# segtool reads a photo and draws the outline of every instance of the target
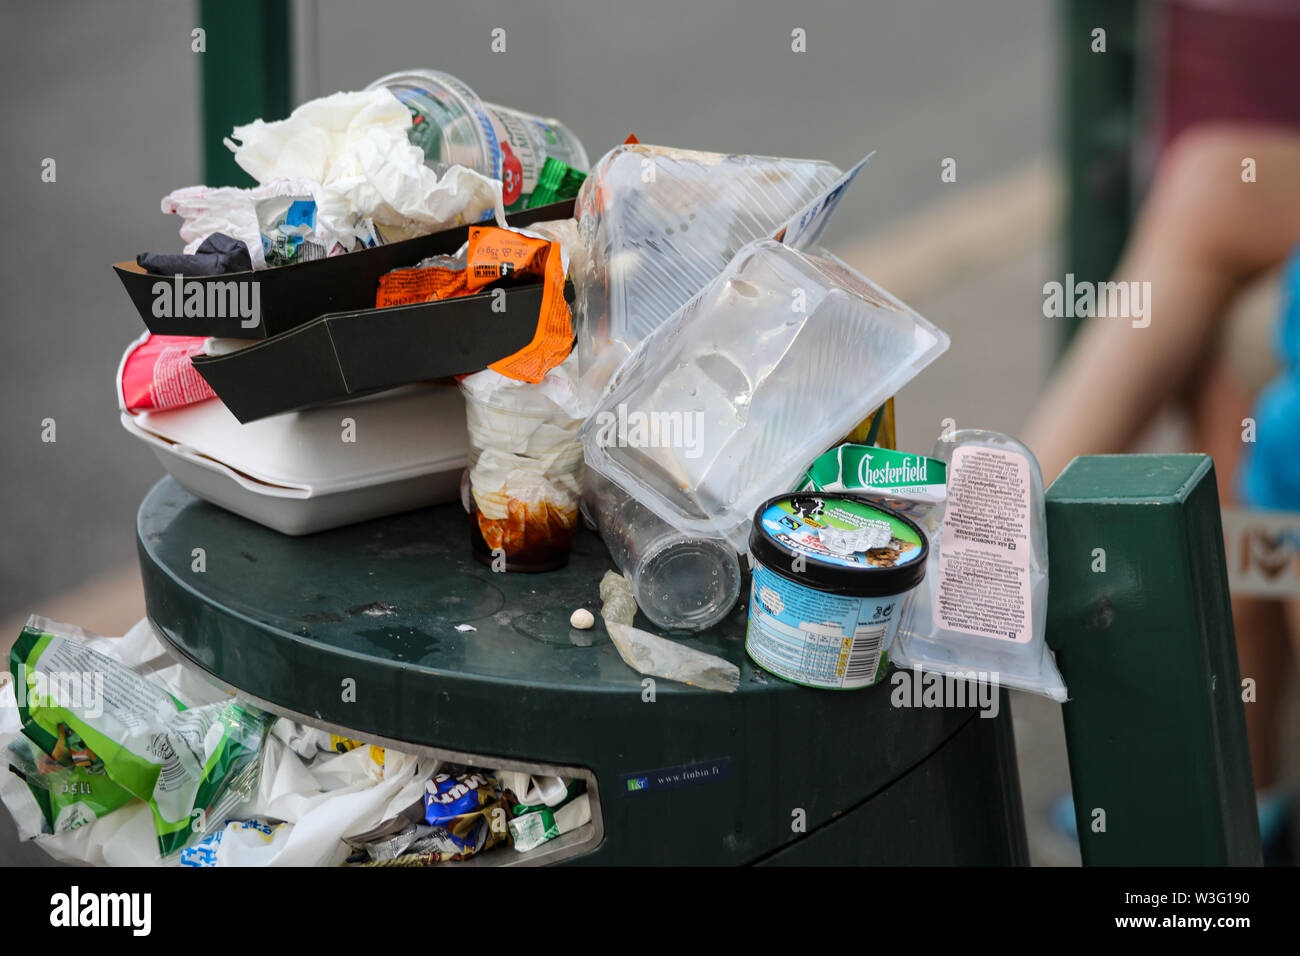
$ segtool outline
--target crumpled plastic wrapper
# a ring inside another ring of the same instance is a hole
[[[634,627],[632,623],[637,609],[631,582],[626,576],[615,571],[607,571],[600,584],[600,595],[603,603],[601,613],[612,641],[625,663],[639,673],[671,680],[711,690],[734,692],[739,684],[739,667],[719,657],[701,652]]]
[[[577,220],[571,219],[553,220],[531,224],[527,229],[518,229],[522,234],[541,237],[559,243],[565,259],[566,273],[571,276],[576,275],[586,267],[586,248],[580,237]]]
[[[489,548],[502,548],[509,555],[555,538],[568,539],[576,526],[583,473],[583,451],[577,434],[583,421],[574,376],[577,358],[572,355],[533,386],[487,369],[464,378],[460,384],[466,396],[468,434],[472,451],[469,481],[480,530]]]
[[[278,261],[276,252],[288,239],[295,237],[321,250],[315,257],[335,255],[378,244],[383,240],[369,218],[350,208],[326,208],[324,189],[318,184],[304,179],[280,179],[252,188],[192,186],[174,190],[161,200],[163,213],[177,215],[184,219],[179,235],[186,241],[185,254],[193,254],[211,234],[220,232],[244,243],[248,248],[253,270],[261,270]],[[316,203],[314,226],[288,224],[284,215],[290,204],[298,200]],[[267,246],[273,250],[272,261],[267,258]]]
[[[413,824],[398,833],[366,845],[365,849],[370,859],[377,863],[387,863],[409,854],[437,854],[449,857],[465,852],[463,848],[456,844],[447,834],[443,828],[417,824]]]
[[[839,555],[851,555],[856,552],[864,552],[869,550],[888,547],[892,538],[892,531],[887,521],[868,521],[866,526],[849,530],[826,527],[817,531],[820,542],[830,551]]]

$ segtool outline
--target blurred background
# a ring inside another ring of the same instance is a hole
[[[646,143],[721,151],[826,159],[846,168],[870,150],[878,151],[831,225],[824,244],[952,335],[951,350],[898,397],[899,446],[927,450],[947,420],[1017,434],[1069,328],[1043,316],[1043,283],[1068,271],[1101,280],[1115,263],[1152,158],[1188,116],[1174,109],[1166,80],[1183,60],[1166,55],[1173,22],[1189,50],[1213,50],[1228,18],[1276,16],[1277,3],[1000,0],[991,3],[750,0],[746,2],[559,0],[527,5],[486,0],[452,6],[407,0],[187,3],[11,0],[1,8],[4,147],[0,162],[10,210],[0,265],[11,371],[0,379],[0,490],[5,498],[0,566],[0,615],[10,636],[33,611],[107,634],[119,634],[142,614],[133,532],[136,507],[162,468],[119,424],[112,379],[123,349],[142,329],[110,266],[144,251],[180,251],[179,220],[158,211],[162,195],[190,183],[239,184],[218,140],[236,123],[280,117],[304,99],[364,85],[393,70],[427,66],[459,76],[484,99],[564,121],[595,159],[633,133]],[[1076,864],[1078,848],[1047,824],[1047,806],[1069,787],[1058,706],[1018,695],[1013,707],[1034,862]],[[8,815],[0,814],[0,862],[40,862],[40,851],[15,847]],[[206,28],[206,53],[192,52],[192,29]],[[46,157],[57,161],[57,181],[40,179]],[[806,31],[806,52],[790,49],[794,29]],[[56,421],[57,441],[42,442],[45,419]],[[496,28],[505,29],[505,52],[489,47]],[[940,179],[950,159],[956,179]]]

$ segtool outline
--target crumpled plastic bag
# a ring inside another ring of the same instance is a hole
[[[329,735],[280,719],[272,729],[265,749],[260,786],[255,798],[238,807],[223,829],[191,852],[187,866],[341,866],[357,838],[400,825],[410,807],[421,802],[426,779],[437,769],[437,761],[390,750],[361,745],[339,754],[329,751]],[[314,754],[314,758],[304,760],[303,753]]]
[[[54,858],[66,863],[123,866],[173,865],[178,861],[175,854],[164,860],[160,848],[160,830],[155,823],[156,807],[141,799],[133,799],[99,815],[82,811],[75,826],[52,833],[34,793],[22,779],[8,771],[7,764],[0,764],[0,798],[13,817],[21,840],[34,840]],[[54,623],[34,616],[28,623],[114,662],[191,707],[182,713],[196,714],[215,708],[221,710],[232,703],[231,697],[182,664],[158,637],[147,620],[141,620],[122,637],[100,637],[75,626]],[[9,757],[11,744],[26,742],[11,671],[0,672],[0,752]],[[239,800],[243,785],[253,785],[252,772],[236,781],[212,804],[216,817]],[[97,788],[112,782],[92,765],[92,775],[81,781]],[[255,773],[258,764],[255,760],[248,769]],[[174,792],[163,803],[173,803]]]
[[[276,732],[267,739],[262,768],[262,782],[256,798],[236,810],[242,819],[281,822],[287,825],[276,834],[268,849],[258,853],[256,866],[324,866],[341,864],[349,852],[345,839],[368,831],[397,816],[422,796],[425,782],[438,766],[436,761],[387,749],[383,766],[376,764],[369,747],[359,747],[342,754],[319,756],[312,762],[305,761],[287,745]],[[223,841],[217,852],[217,865],[236,865],[235,851],[249,863],[248,846],[242,841],[227,849]]]
[[[381,764],[370,746],[339,754],[330,752],[329,734],[280,719],[274,722],[262,745],[255,794],[243,803],[233,803],[212,814],[197,847],[211,847],[211,861],[221,865],[327,865],[341,863],[348,854],[345,839],[375,829],[422,800],[425,782],[437,768],[437,761],[385,749]],[[21,840],[34,840],[55,859],[65,863],[101,866],[176,866],[188,851],[162,858],[150,804],[137,799],[69,831],[44,834],[41,810],[25,782],[0,764],[0,799],[13,817]],[[61,635],[121,663],[194,707],[231,702],[231,695],[208,682],[194,667],[182,664],[158,637],[147,620],[142,620],[121,638],[97,637],[71,625],[59,625]],[[0,670],[0,754],[16,740],[25,740],[11,673]],[[275,828],[273,839],[264,841],[253,832],[257,826],[241,826],[241,836],[222,847],[232,822],[262,821]]]
[[[322,186],[317,202],[322,216],[331,222],[343,222],[352,214],[371,218],[390,242],[482,220],[493,210],[503,226],[502,183],[465,167],[453,166],[442,177],[425,163],[424,153],[407,139],[412,120],[409,112],[389,89],[382,88],[367,91],[341,92],[304,103],[283,120],[268,123],[260,119],[236,128],[224,143],[234,153],[235,161],[261,184],[283,179],[309,180]]]

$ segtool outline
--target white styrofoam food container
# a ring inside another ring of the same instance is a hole
[[[150,446],[166,470],[192,494],[288,535],[301,535],[456,499],[468,451],[464,400],[456,386],[422,383],[343,403],[300,410],[240,424],[218,398],[177,409],[120,416],[125,429]]]

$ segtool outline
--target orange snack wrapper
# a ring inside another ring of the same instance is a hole
[[[380,277],[375,307],[382,308],[405,305],[450,298],[468,294],[465,271],[429,267],[394,270]]]
[[[479,227],[470,228],[467,252],[467,286],[471,292],[477,292],[485,286],[502,278],[530,278],[543,281],[545,267],[552,243],[547,240],[534,238],[496,227]]]
[[[574,336],[570,309],[564,297],[565,275],[560,244],[492,226],[477,226],[470,228],[465,270],[431,267],[394,270],[381,277],[376,298],[376,307],[382,308],[437,300],[478,293],[490,284],[504,278],[529,279],[544,282],[543,298],[534,339],[522,349],[488,366],[506,377],[536,384],[569,354]]]
[[[559,243],[548,242],[549,251],[545,254],[544,269],[544,290],[536,332],[532,341],[522,349],[490,365],[491,369],[510,378],[536,384],[541,381],[550,370],[560,364],[568,355],[572,347],[574,335],[571,312],[564,296],[565,275]]]

